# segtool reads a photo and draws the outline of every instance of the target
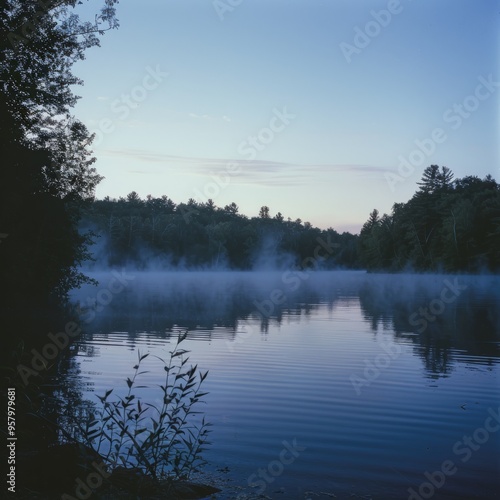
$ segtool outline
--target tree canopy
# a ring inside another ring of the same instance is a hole
[[[95,250],[97,258],[104,257],[104,265],[123,265],[127,263],[140,267],[157,266],[195,267],[199,266],[238,269],[249,269],[260,265],[279,266],[284,264],[308,267],[313,263],[308,259],[313,259],[321,238],[332,252],[322,253],[327,259],[317,261],[318,266],[352,268],[358,266],[356,247],[358,237],[347,232],[340,234],[333,229],[322,230],[298,219],[294,221],[287,219],[279,212],[272,218],[269,207],[263,206],[254,218],[240,214],[237,204],[233,202],[223,208],[216,206],[212,199],[204,203],[191,199],[186,203],[176,204],[166,196],[142,199],[133,191],[124,198],[96,200],[88,207],[83,223],[102,237],[97,243]]]
[[[419,189],[407,203],[395,203],[390,214],[379,217],[376,209],[371,213],[360,234],[359,251],[361,262],[369,269],[400,270],[404,269],[454,271],[465,271],[470,272],[486,270],[495,271],[500,270],[500,185],[489,175],[482,179],[475,176],[468,176],[452,181],[454,175],[449,168],[432,165],[424,169]]]
[[[78,98],[74,93],[73,86],[84,83],[72,73],[72,67],[76,61],[84,59],[87,48],[99,45],[99,37],[104,31],[118,27],[114,11],[117,0],[104,0],[99,13],[93,22],[82,21],[77,12],[81,1],[71,0],[48,1],[26,0],[3,0],[0,5],[0,148],[2,155],[2,168],[0,172],[0,232],[7,235],[0,246],[0,286],[9,292],[10,298],[44,300],[50,296],[63,297],[69,289],[80,284],[86,278],[76,270],[78,265],[87,255],[85,251],[89,236],[78,232],[79,209],[84,201],[92,199],[95,187],[101,178],[93,166],[94,160],[90,146],[92,138],[84,124],[71,115],[71,111]]]

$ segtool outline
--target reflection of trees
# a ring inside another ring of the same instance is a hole
[[[436,339],[431,337],[425,340],[421,345],[416,348],[416,351],[424,362],[425,369],[431,378],[447,377],[452,370],[454,360],[450,353],[450,349],[452,346],[449,341],[442,339]]]
[[[88,358],[95,357],[99,356],[98,348],[94,345],[82,342],[77,342],[79,343],[75,344],[75,350],[79,353],[77,354],[83,355]]]
[[[360,303],[362,316],[375,333],[380,328],[393,331],[394,336],[413,343],[429,374],[447,375],[452,369],[454,361],[452,349],[459,349],[471,355],[471,363],[485,363],[499,355],[498,344],[500,325],[498,278],[466,277],[453,278],[436,275],[394,275],[326,272],[309,274],[295,290],[288,289],[282,273],[178,273],[156,275],[149,273],[142,278],[140,274],[127,291],[100,311],[88,330],[106,336],[111,332],[127,332],[129,345],[135,346],[138,337],[150,336],[156,339],[168,339],[176,329],[188,329],[200,339],[224,338],[234,340],[239,325],[247,321],[260,323],[260,331],[266,334],[273,323],[279,325],[293,317],[299,320],[313,314],[321,304],[332,311],[346,300]],[[432,302],[440,297],[446,279],[467,284],[467,288],[438,315],[420,332],[410,318]],[[283,303],[275,304],[270,299],[274,290],[281,290],[284,298]],[[259,312],[257,304],[266,304]],[[95,291],[89,290],[89,296],[95,296]]]
[[[235,330],[240,320],[250,318],[260,318],[262,331],[267,331],[271,323],[281,324],[285,317],[296,316],[310,316],[321,304],[335,302],[338,297],[338,289],[326,286],[317,288],[305,279],[300,284],[299,288],[291,290],[282,279],[282,273],[220,273],[216,279],[212,273],[172,273],[168,281],[160,284],[155,282],[155,276],[149,274],[152,284],[140,283],[118,297],[96,314],[95,319],[85,329],[90,332],[129,332],[129,339],[133,342],[136,335],[153,332],[156,338],[166,336],[178,326],[192,330],[203,328],[206,332],[207,340],[221,333],[220,328],[223,327],[225,337]],[[281,290],[285,301],[278,304],[269,301],[273,290]],[[89,297],[95,297],[97,290],[87,289],[88,294],[80,299],[85,306]],[[257,305],[263,303],[269,304],[267,308],[260,311]]]
[[[80,437],[71,430],[75,428],[75,422],[83,423],[86,420],[88,413],[94,405],[83,398],[83,393],[93,389],[94,382],[87,380],[81,376],[81,371],[76,357],[77,351],[73,349],[66,354],[62,356],[58,366],[57,372],[53,376],[50,381],[50,385],[53,389],[47,396],[41,409],[41,414],[46,420],[48,425],[48,421],[53,422],[53,429],[57,436],[58,441],[66,441],[70,437],[76,438]]]
[[[422,318],[432,301],[439,299],[444,286],[445,276],[423,276],[413,277],[410,282],[407,276],[402,275],[372,277],[360,288],[359,295],[362,313],[375,332],[382,323],[386,328],[388,320],[396,338],[404,338],[416,345],[416,352],[423,360],[426,370],[433,376],[437,375],[446,376],[452,369],[455,361],[451,349],[458,349],[470,355],[468,363],[492,363],[500,354],[498,343],[500,336],[499,292],[497,282],[486,277],[460,277],[460,283],[467,283],[467,287],[453,302],[446,304],[442,313],[431,317],[436,319],[426,321],[425,329],[422,322],[415,327],[415,320]]]
[[[69,431],[69,422],[80,421],[83,415],[82,393],[89,387],[85,380],[81,379],[79,368],[75,356],[77,350],[73,347],[60,354],[55,364],[47,371],[40,372],[40,377],[34,375],[29,378],[27,387],[19,386],[16,416],[19,429],[19,448],[22,453],[31,453],[36,450],[43,450],[53,445],[60,443],[64,437],[62,429]],[[22,462],[20,466],[20,470],[24,475],[26,463]]]

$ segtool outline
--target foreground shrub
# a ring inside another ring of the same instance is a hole
[[[132,378],[125,379],[128,389],[126,396],[112,396],[113,389],[107,390],[103,396],[98,396],[100,404],[93,407],[84,423],[77,423],[73,435],[101,455],[112,470],[118,467],[138,468],[153,479],[186,479],[205,463],[201,455],[207,444],[210,424],[206,422],[204,417],[200,419],[195,416],[201,414],[193,409],[207,393],[201,391],[201,386],[208,373],[199,371],[197,365],[188,367],[187,351],[181,348],[180,344],[186,339],[187,332],[179,335],[168,360],[160,359],[164,365],[165,377],[164,383],[159,386],[161,393],[161,403],[157,405],[142,401],[135,390],[146,387],[137,385],[137,379],[146,371],[141,371],[142,363],[150,354],[139,354]]]

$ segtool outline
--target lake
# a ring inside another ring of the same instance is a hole
[[[356,498],[373,499],[500,499],[500,409],[499,386],[500,338],[500,278],[491,276],[393,275],[346,271],[328,272],[163,272],[107,271],[90,273],[101,283],[96,287],[86,286],[72,294],[82,305],[81,319],[85,332],[75,345],[64,377],[81,398],[94,399],[108,388],[124,386],[140,351],[161,355],[171,349],[179,332],[189,329],[184,348],[190,349],[190,361],[210,373],[204,383],[206,405],[199,406],[212,424],[211,445],[204,455],[209,464],[200,478],[213,481],[224,490],[217,499],[271,498],[276,499]],[[163,374],[151,355],[142,382],[150,387],[161,382]],[[158,398],[154,389],[143,389],[143,400]]]

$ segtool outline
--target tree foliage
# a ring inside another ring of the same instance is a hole
[[[433,165],[424,170],[419,189],[407,203],[394,204],[391,215],[384,214],[379,220],[377,210],[371,213],[360,234],[359,247],[360,259],[368,269],[378,269],[401,270],[407,268],[419,270],[468,271],[492,270],[497,272],[500,268],[500,185],[489,175],[482,179],[475,176],[468,176],[452,181],[453,175],[450,169]]]
[[[357,236],[347,233],[340,234],[332,229],[322,230],[314,227],[308,222],[285,220],[280,212],[271,218],[269,207],[262,207],[256,217],[248,217],[239,213],[237,204],[233,202],[221,209],[211,199],[204,203],[199,203],[192,199],[185,203],[176,204],[166,196],[155,198],[149,196],[143,201],[135,193],[131,193],[124,198],[96,200],[89,206],[85,216],[84,223],[102,237],[98,245],[100,253],[107,259],[105,265],[123,265],[127,263],[145,267],[154,264],[186,267],[199,266],[239,269],[252,268],[260,257],[279,264],[280,257],[286,255],[297,265],[308,258],[314,258],[316,248],[320,245],[318,238],[331,243],[333,248],[326,261],[320,263],[327,267],[339,266],[352,268],[359,265],[356,252]]]
[[[102,8],[93,22],[82,21],[77,13],[80,1],[72,0],[47,1],[25,0],[4,0],[0,5],[0,147],[3,162],[0,174],[0,232],[7,235],[0,247],[0,282],[12,298],[46,300],[48,296],[64,297],[69,289],[80,284],[85,278],[76,269],[79,262],[86,258],[86,245],[89,241],[89,235],[80,235],[78,231],[79,208],[84,201],[92,199],[94,189],[101,178],[92,166],[95,160],[89,147],[92,139],[85,125],[72,116],[71,111],[78,98],[73,91],[73,86],[83,82],[72,73],[72,67],[75,62],[84,58],[86,49],[99,45],[99,37],[104,31],[117,27],[115,12],[116,0],[103,0]]]

